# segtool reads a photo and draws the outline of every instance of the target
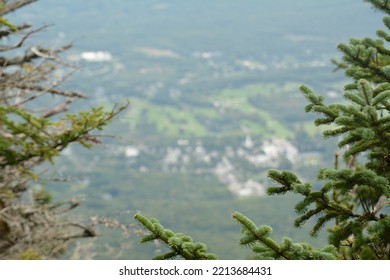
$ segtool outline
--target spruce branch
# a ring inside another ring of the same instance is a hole
[[[181,257],[188,260],[208,260],[217,259],[216,255],[211,253],[207,253],[207,248],[205,244],[201,243],[194,243],[192,238],[182,233],[175,233],[170,230],[166,229],[160,224],[158,220],[154,219],[149,219],[140,214],[136,214],[134,217],[143,227],[151,233],[141,239],[141,243],[147,243],[151,241],[158,240],[162,242],[171,249],[171,252],[155,257],[155,259],[163,260],[176,258],[177,257]]]
[[[271,179],[275,182],[279,183],[282,186],[274,187],[269,187],[266,192],[270,195],[279,194],[285,194],[285,193],[293,190],[294,189],[294,185],[299,184],[301,183],[297,176],[293,173],[288,171],[280,171],[272,169],[268,171],[268,177]]]
[[[305,243],[294,243],[288,238],[283,238],[281,243],[279,244],[269,237],[273,230],[267,226],[261,226],[257,227],[251,220],[244,215],[238,212],[234,212],[233,217],[242,227],[244,235],[240,240],[240,244],[244,246],[250,246],[258,259],[281,259],[285,260],[300,259],[307,259],[305,260],[314,259],[320,260],[327,259],[336,259],[336,251],[334,246],[328,246],[322,249],[315,249]]]
[[[314,191],[311,183],[304,183],[291,171],[269,170],[268,177],[277,185],[267,188],[268,195],[292,193],[299,194],[301,198],[294,208],[298,216],[295,220],[295,226],[299,227],[312,218],[315,222],[309,234],[315,238],[327,223],[335,223],[328,228],[329,236],[329,246],[321,249],[314,249],[307,243],[293,243],[291,239],[284,237],[279,244],[271,238],[272,229],[264,225],[258,226],[249,218],[238,212],[233,212],[233,219],[240,224],[243,236],[240,240],[240,244],[251,248],[256,258],[263,259],[390,259],[390,219],[388,213],[390,201],[390,51],[387,47],[390,37],[388,31],[379,30],[376,38],[353,38],[347,43],[340,43],[337,48],[342,54],[341,61],[332,60],[338,69],[343,69],[346,76],[352,78],[352,82],[346,85],[344,89],[345,104],[325,104],[323,96],[318,95],[311,89],[304,85],[300,87],[300,91],[309,104],[305,106],[305,111],[319,115],[313,123],[318,126],[328,125],[328,129],[323,132],[324,137],[339,137],[338,146],[346,150],[336,154],[334,168],[325,168],[318,171],[318,179],[324,182],[319,189]],[[173,251],[159,257],[163,259],[179,256],[190,259],[193,255],[184,255],[196,247],[188,236],[174,233],[163,228],[157,220],[148,220],[139,215],[135,217],[152,233],[142,239],[143,243],[160,239]],[[390,0],[366,0],[376,8],[390,15]],[[390,17],[384,17],[383,22],[386,28],[390,30]],[[343,156],[346,164],[345,168],[340,167],[339,156]],[[358,159],[364,158],[364,164],[358,164]],[[187,244],[190,250],[183,250],[183,244]]]
[[[373,7],[379,10],[388,14],[390,14],[390,1],[388,0],[365,0],[365,2],[368,2],[373,5]]]

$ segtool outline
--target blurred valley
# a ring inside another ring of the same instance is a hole
[[[77,89],[89,95],[90,99],[79,103],[75,110],[83,110],[95,105],[109,108],[128,99],[132,107],[102,132],[98,132],[103,143],[88,151],[76,145],[69,148],[54,166],[49,165],[43,174],[44,182],[58,200],[68,197],[76,197],[84,201],[79,216],[86,214],[115,218],[123,223],[132,224],[136,211],[158,219],[165,227],[191,235],[195,241],[206,242],[209,251],[224,259],[250,258],[250,252],[238,245],[240,229],[231,218],[232,211],[241,211],[257,223],[271,225],[277,240],[288,234],[297,241],[307,241],[310,225],[298,230],[293,227],[295,197],[266,197],[265,190],[271,184],[266,175],[269,168],[294,170],[303,180],[318,185],[315,174],[319,168],[331,165],[337,146],[333,140],[324,140],[319,129],[312,124],[315,116],[304,113],[305,101],[298,90],[303,83],[324,96],[327,102],[340,101],[345,80],[342,71],[334,72],[330,59],[339,57],[336,46],[350,38],[372,35],[382,25],[379,18],[364,1],[344,0],[315,1],[303,0],[292,1],[282,0],[246,1],[224,0],[166,0],[131,0],[57,1],[41,0],[11,16],[10,21],[19,22],[28,21],[36,25],[53,24],[43,33],[36,35],[36,41],[57,46],[73,42],[74,46],[66,55],[65,59],[81,68],[64,83],[65,88]],[[108,232],[94,242],[79,241],[79,257],[103,259],[149,259],[162,249],[159,245],[144,247],[139,244],[139,236]],[[325,242],[321,236],[313,243],[319,246]],[[55,182],[59,178],[65,178],[64,182]]]

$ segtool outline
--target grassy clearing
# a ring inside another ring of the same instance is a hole
[[[279,86],[274,83],[262,85],[248,85],[241,88],[231,89],[225,89],[218,94],[209,98],[209,106],[191,106],[191,103],[183,103],[180,107],[167,105],[159,105],[144,99],[135,98],[132,102],[133,106],[126,118],[132,131],[141,130],[147,126],[153,129],[160,135],[172,138],[187,136],[194,137],[217,137],[220,132],[224,136],[242,134],[242,126],[246,127],[252,135],[258,135],[263,137],[274,136],[283,138],[291,136],[290,130],[284,126],[277,120],[277,116],[273,116],[270,110],[257,108],[250,102],[250,98],[258,95],[272,97],[279,95],[287,94],[298,86],[294,83],[290,83]],[[216,132],[214,128],[218,127],[219,132]],[[209,124],[206,128],[205,122]]]

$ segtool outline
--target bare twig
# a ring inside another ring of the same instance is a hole
[[[23,85],[19,88],[25,90],[37,91],[45,93],[49,93],[53,94],[70,98],[80,98],[87,99],[88,97],[78,92],[72,91],[68,91],[57,89],[54,87],[50,88],[46,88],[42,86],[38,85]]]
[[[37,1],[38,0],[17,0],[15,1],[7,1],[3,7],[0,11],[0,16],[2,16],[6,14],[14,11],[22,7]]]
[[[67,111],[69,107],[69,104],[72,103],[72,100],[69,99],[62,103],[56,106],[50,110],[46,112],[42,115],[40,116],[43,118],[48,118],[54,115],[56,115],[63,112]]]
[[[36,29],[30,31],[26,33],[18,43],[12,46],[0,46],[0,52],[3,52],[11,50],[18,48],[20,48],[27,39],[33,34],[41,31],[46,28],[47,28],[47,26],[43,26],[43,27]]]
[[[16,33],[14,32],[19,32],[26,29],[30,28],[33,25],[26,23],[23,24],[18,26],[16,26],[16,31],[12,29],[0,30],[0,38],[9,36],[10,35]]]
[[[82,232],[74,234],[56,237],[58,238],[55,239],[60,240],[68,240],[80,238],[92,237],[96,237],[98,235],[97,234],[93,229],[92,227],[84,225],[80,223],[76,223],[70,222],[62,225],[65,227],[72,227],[82,229]]]
[[[4,67],[13,66],[20,66],[22,65],[30,62],[37,58],[56,59],[55,55],[68,49],[71,48],[71,45],[67,45],[63,47],[58,49],[48,49],[40,47],[32,47],[29,52],[23,56],[21,56],[15,57],[10,59],[5,57],[0,57],[0,66]]]

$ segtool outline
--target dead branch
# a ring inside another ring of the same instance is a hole
[[[57,48],[53,49],[40,47],[34,46],[36,47],[31,47],[30,51],[39,57],[47,59],[55,59],[57,54],[61,53],[71,48],[72,48],[73,45],[71,43],[60,48]]]
[[[64,202],[59,202],[55,204],[53,204],[49,206],[48,207],[49,210],[59,209],[60,208],[62,209],[55,212],[58,214],[68,212],[77,207],[80,205],[80,202],[73,199],[72,200]],[[66,206],[65,208],[61,208],[61,207]]]
[[[76,223],[71,222],[63,224],[64,227],[71,227],[78,228],[82,230],[82,232],[74,234],[62,236],[63,237],[60,236],[55,239],[59,240],[68,240],[80,238],[91,237],[95,237],[98,235],[97,234],[93,229],[92,227],[87,226],[80,223]]]
[[[38,57],[36,54],[32,53],[25,54],[27,55],[11,58],[11,59],[3,57],[0,57],[0,66],[4,67],[13,66],[19,66],[26,63],[30,62]]]
[[[22,7],[37,1],[38,0],[18,0],[14,1],[3,1],[6,2],[3,7],[0,11],[0,16],[2,16],[8,13],[10,13]]]
[[[23,44],[32,34],[37,33],[41,31],[46,28],[47,28],[47,26],[43,26],[43,27],[36,29],[30,31],[25,34],[19,42],[12,46],[0,46],[0,52],[3,52],[11,50],[18,48],[20,48]]]
[[[56,106],[52,109],[48,111],[41,115],[42,118],[48,118],[50,117],[66,111],[68,110],[70,102],[71,104],[72,102],[73,101],[69,99],[62,103]]]
[[[88,97],[78,92],[72,91],[68,91],[57,89],[54,87],[50,88],[46,88],[42,86],[38,85],[23,85],[18,88],[25,90],[36,91],[43,93],[50,93],[56,95],[62,96],[70,98],[80,98],[87,99]]]
[[[29,52],[23,56],[16,57],[12,58],[0,57],[0,66],[4,67],[13,66],[20,66],[27,63],[39,58],[52,59],[56,59],[55,55],[64,51],[65,51],[73,46],[71,45],[67,45],[63,47],[58,49],[48,49],[40,47],[32,47]]]
[[[26,29],[31,28],[32,25],[27,23],[24,23],[24,24],[17,26],[16,27],[16,31],[12,29],[2,30],[0,30],[0,38],[9,36],[10,35],[16,33],[14,32],[19,32]]]

